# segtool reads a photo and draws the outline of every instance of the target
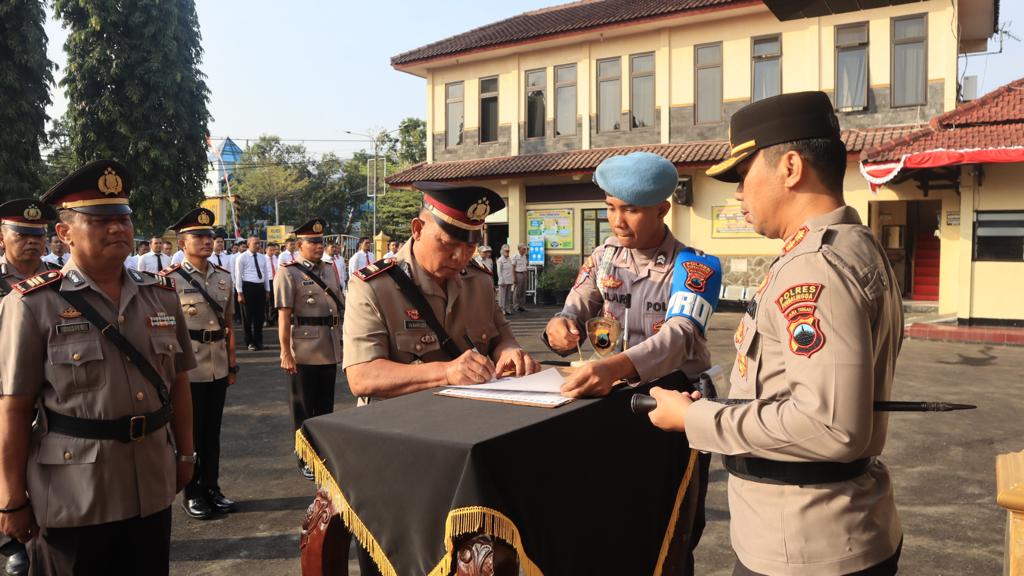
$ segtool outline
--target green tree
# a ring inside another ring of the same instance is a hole
[[[353,161],[346,161],[332,153],[327,153],[310,166],[308,178],[309,185],[303,196],[303,204],[311,214],[319,215],[327,220],[331,234],[348,234],[351,230],[352,218],[361,203],[365,201],[365,193],[362,189],[363,185],[357,177],[348,177],[347,169],[353,169]]]
[[[385,196],[377,197],[377,228],[378,232],[382,231],[394,240],[403,241],[411,235],[410,222],[419,212],[422,204],[422,195],[418,190],[390,189]]]
[[[105,157],[121,160],[131,169],[134,177],[133,207],[137,227],[144,231],[160,231],[176,217],[199,204],[207,174],[206,139],[208,132],[208,89],[199,66],[202,55],[198,20],[193,0],[158,1],[154,0],[54,0],[54,11],[68,30],[66,76],[61,82],[69,98],[68,120],[72,153],[78,163]]]
[[[70,135],[66,118],[60,118],[53,121],[51,128],[47,133],[44,148],[46,152],[40,171],[41,189],[47,189],[72,172],[77,168],[70,142]]]
[[[304,201],[301,194],[308,186],[309,180],[305,177],[309,161],[305,147],[301,145],[286,145],[276,136],[263,135],[244,151],[235,172],[236,182],[232,189],[238,198],[243,220],[251,223],[257,220],[266,220],[273,225],[275,218],[275,202],[279,208],[280,223],[291,224],[305,212]]]
[[[50,103],[49,87],[53,82],[52,72],[54,65],[46,56],[47,39],[44,29],[45,12],[42,0],[0,0],[0,96],[0,171],[0,201],[16,197],[37,196],[42,192],[40,177],[41,165],[40,148],[45,139],[46,106]]]
[[[409,117],[401,121],[399,125],[397,156],[395,164],[404,167],[426,161],[426,122],[421,119]]]

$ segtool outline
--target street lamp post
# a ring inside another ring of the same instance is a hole
[[[378,150],[380,140],[385,136],[400,130],[399,128],[387,131],[382,131],[377,134],[363,133],[346,130],[347,134],[366,137],[373,142],[373,162],[374,179],[372,189],[370,182],[370,164],[368,159],[367,164],[367,196],[372,199],[372,231],[371,238],[376,237],[376,230],[377,184],[376,176],[378,161],[379,163]],[[386,177],[386,157],[384,171]]]

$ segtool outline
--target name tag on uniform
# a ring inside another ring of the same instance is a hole
[[[198,289],[194,288],[185,288],[183,291],[183,293],[187,294],[192,293],[198,293]]]
[[[78,323],[71,323],[59,324],[56,326],[57,334],[67,334],[89,332],[91,324],[87,322],[80,322]]]
[[[315,283],[314,281],[306,279],[307,280],[303,280],[302,283],[303,286],[314,285]]]
[[[406,330],[423,329],[429,328],[426,322],[421,320],[405,320],[404,322]]]
[[[163,314],[158,314],[158,315],[149,317],[148,320],[150,326],[154,328],[163,327],[172,327],[176,326],[176,320],[174,316]]]

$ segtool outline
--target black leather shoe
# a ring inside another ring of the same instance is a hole
[[[203,498],[187,498],[183,497],[181,506],[187,515],[194,519],[203,520],[210,518],[214,513],[209,503]]]
[[[6,563],[6,573],[11,576],[22,576],[28,573],[29,561],[26,552],[22,549],[9,556]]]
[[[227,497],[218,489],[212,489],[208,491],[208,501],[213,509],[219,512],[225,513],[232,512],[235,507],[235,502]]]

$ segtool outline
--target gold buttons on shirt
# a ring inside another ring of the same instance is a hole
[[[139,401],[143,401],[145,398],[145,396],[143,392],[138,392],[136,395],[136,399]]]
[[[171,344],[168,344],[167,347],[167,349],[172,351],[174,348],[175,347]]]
[[[197,308],[194,306],[190,306],[186,309],[186,313],[190,316],[194,316],[199,313],[198,312]]]
[[[215,323],[215,321],[213,320],[208,321],[209,325],[214,325]]]
[[[315,300],[312,296],[306,299],[306,303],[311,305],[315,303]]]
[[[487,340],[488,337],[486,333],[485,333],[481,335],[481,339],[483,340]]]
[[[75,361],[77,361],[81,360],[81,354],[76,352],[72,355],[72,359]]]
[[[421,351],[423,348],[422,344],[416,344],[415,346],[415,350],[417,351]]]
[[[68,461],[72,460],[73,456],[73,454],[69,451],[65,451],[63,455],[64,461]]]
[[[125,321],[125,316],[123,315],[119,315],[118,318],[118,322],[120,323],[124,323]]]

